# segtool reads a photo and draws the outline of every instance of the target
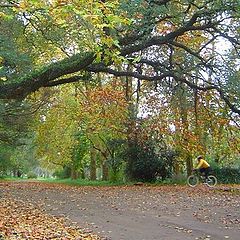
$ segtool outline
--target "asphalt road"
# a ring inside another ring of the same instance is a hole
[[[216,240],[221,240],[225,239],[240,240],[240,191],[229,192],[217,189],[210,189],[205,186],[200,186],[193,189],[186,186],[159,186],[155,187],[151,186],[113,187],[71,187],[60,185],[52,185],[33,182],[16,182],[14,183],[0,184],[0,196],[7,196],[32,203],[53,215],[67,218],[70,223],[79,225],[87,231],[91,231],[103,237],[103,239],[120,240],[191,240],[195,239]]]

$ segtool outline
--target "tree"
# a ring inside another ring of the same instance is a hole
[[[80,84],[67,88],[65,87],[57,87],[53,96],[49,98],[48,103],[44,105],[38,113],[36,126],[38,151],[44,165],[55,168],[59,165],[61,167],[69,167],[71,170],[71,175],[76,177],[80,171],[83,175],[84,168],[90,165],[92,170],[92,178],[95,178],[96,172],[96,163],[103,168],[107,170],[107,160],[114,157],[113,150],[109,142],[113,140],[125,138],[125,124],[127,116],[127,107],[123,91],[121,85],[110,84],[103,79],[100,86],[90,82],[84,85]],[[41,98],[40,94],[36,98]]]
[[[36,133],[36,140],[38,156],[41,158],[42,165],[47,168],[56,168],[57,166],[61,168],[67,165],[73,165],[72,158],[75,144],[77,143],[77,139],[73,136],[77,133],[78,124],[76,120],[76,113],[78,105],[74,98],[74,88],[66,88],[61,90],[63,91],[56,90],[55,94],[48,100],[48,104],[41,108],[36,117],[36,123],[35,127]],[[41,96],[35,96],[38,98],[42,97]]]
[[[169,81],[169,85],[157,88],[153,91],[146,86],[142,87],[142,112],[142,121],[145,125],[145,131],[149,133],[154,130],[156,136],[160,136],[154,140],[158,140],[164,139],[165,145],[170,147],[179,154],[175,161],[175,174],[179,173],[182,163],[187,167],[188,173],[191,172],[193,165],[192,159],[199,154],[203,154],[209,159],[218,163],[224,162],[225,165],[232,163],[238,158],[239,150],[239,140],[238,136],[239,128],[239,120],[231,115],[221,99],[218,98],[215,94],[210,91],[200,94],[194,91],[189,92],[184,85],[180,84],[176,85]]]
[[[28,150],[28,156],[33,156],[34,149],[32,151],[33,145],[31,142],[33,138],[33,133],[32,135],[31,129],[33,121],[33,115],[36,106],[30,104],[27,100],[21,101],[11,100],[13,101],[1,101],[0,104],[0,157],[1,161],[0,165],[0,171],[12,173],[16,176],[17,174],[21,176],[20,172],[26,174],[29,168],[28,166],[31,162],[27,163],[28,158],[26,153]],[[34,157],[30,160],[34,161]]]
[[[84,131],[86,136],[90,142],[92,147],[91,152],[92,159],[92,176],[94,176],[95,168],[93,165],[96,164],[96,158],[99,158],[98,164],[102,167],[103,173],[103,179],[107,180],[108,176],[108,165],[109,159],[114,159],[115,147],[110,143],[113,141],[124,140],[126,137],[127,106],[124,94],[123,87],[119,84],[105,82],[104,75],[103,78],[99,80],[98,85],[94,86],[89,85],[84,89],[80,90],[77,96],[80,103],[80,110],[77,117],[81,126],[84,126]]]

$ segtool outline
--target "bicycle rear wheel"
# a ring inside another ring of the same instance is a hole
[[[217,178],[215,176],[211,175],[209,175],[206,181],[206,183],[209,187],[213,187],[216,186],[217,182]]]
[[[190,175],[187,179],[187,184],[191,187],[195,187],[197,184],[198,186],[199,180],[198,176],[194,175]]]

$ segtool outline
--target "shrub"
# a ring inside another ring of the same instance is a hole
[[[159,166],[158,158],[154,151],[153,147],[149,144],[144,144],[144,148],[139,144],[137,142],[133,142],[129,147],[128,152],[128,160],[126,166],[126,173],[130,180],[145,181],[153,181],[156,179],[156,175],[158,164]]]
[[[158,146],[156,146],[154,142],[150,141],[143,144],[139,144],[136,140],[136,142],[132,142],[128,149],[128,157],[126,167],[126,172],[129,179],[135,181],[150,181],[148,182],[154,181],[157,179],[161,180],[165,180],[167,178],[171,177],[173,168],[173,163],[176,156],[176,153],[170,150],[166,149],[159,150]]]
[[[175,162],[176,158],[178,155],[175,151],[168,149],[162,149],[158,154],[158,158],[159,158],[158,162],[157,173],[158,178],[161,178],[161,180],[164,180],[168,178],[171,178],[173,174],[173,170],[174,160]]]
[[[217,178],[219,183],[234,184],[239,184],[240,182],[240,168],[235,168],[227,167],[221,168],[215,167],[214,170],[214,174]]]

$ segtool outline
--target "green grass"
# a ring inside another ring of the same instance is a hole
[[[24,178],[20,178],[8,176],[1,176],[0,179],[2,181],[15,181],[23,179]]]
[[[89,180],[79,179],[74,180],[69,178],[65,179],[51,178],[26,178],[28,177],[22,178],[10,177],[6,177],[4,178],[0,178],[1,181],[24,181],[31,180],[48,183],[52,183],[69,185],[74,186],[127,186],[125,185],[130,186],[137,185],[136,182],[131,182],[115,181],[117,182],[109,181],[105,181],[99,180],[93,181]],[[183,183],[168,181],[158,181],[154,182],[144,182],[143,185],[155,186],[160,185],[164,185],[185,184],[185,182]]]
[[[116,186],[127,185],[131,185],[131,183],[117,182],[105,181],[99,180],[93,181],[81,179],[78,179],[74,180],[69,178],[65,179],[46,178],[21,178],[13,177],[5,176],[7,177],[2,177],[1,176],[0,181],[26,181],[31,180],[48,183],[64,184],[68,185],[77,186]]]

